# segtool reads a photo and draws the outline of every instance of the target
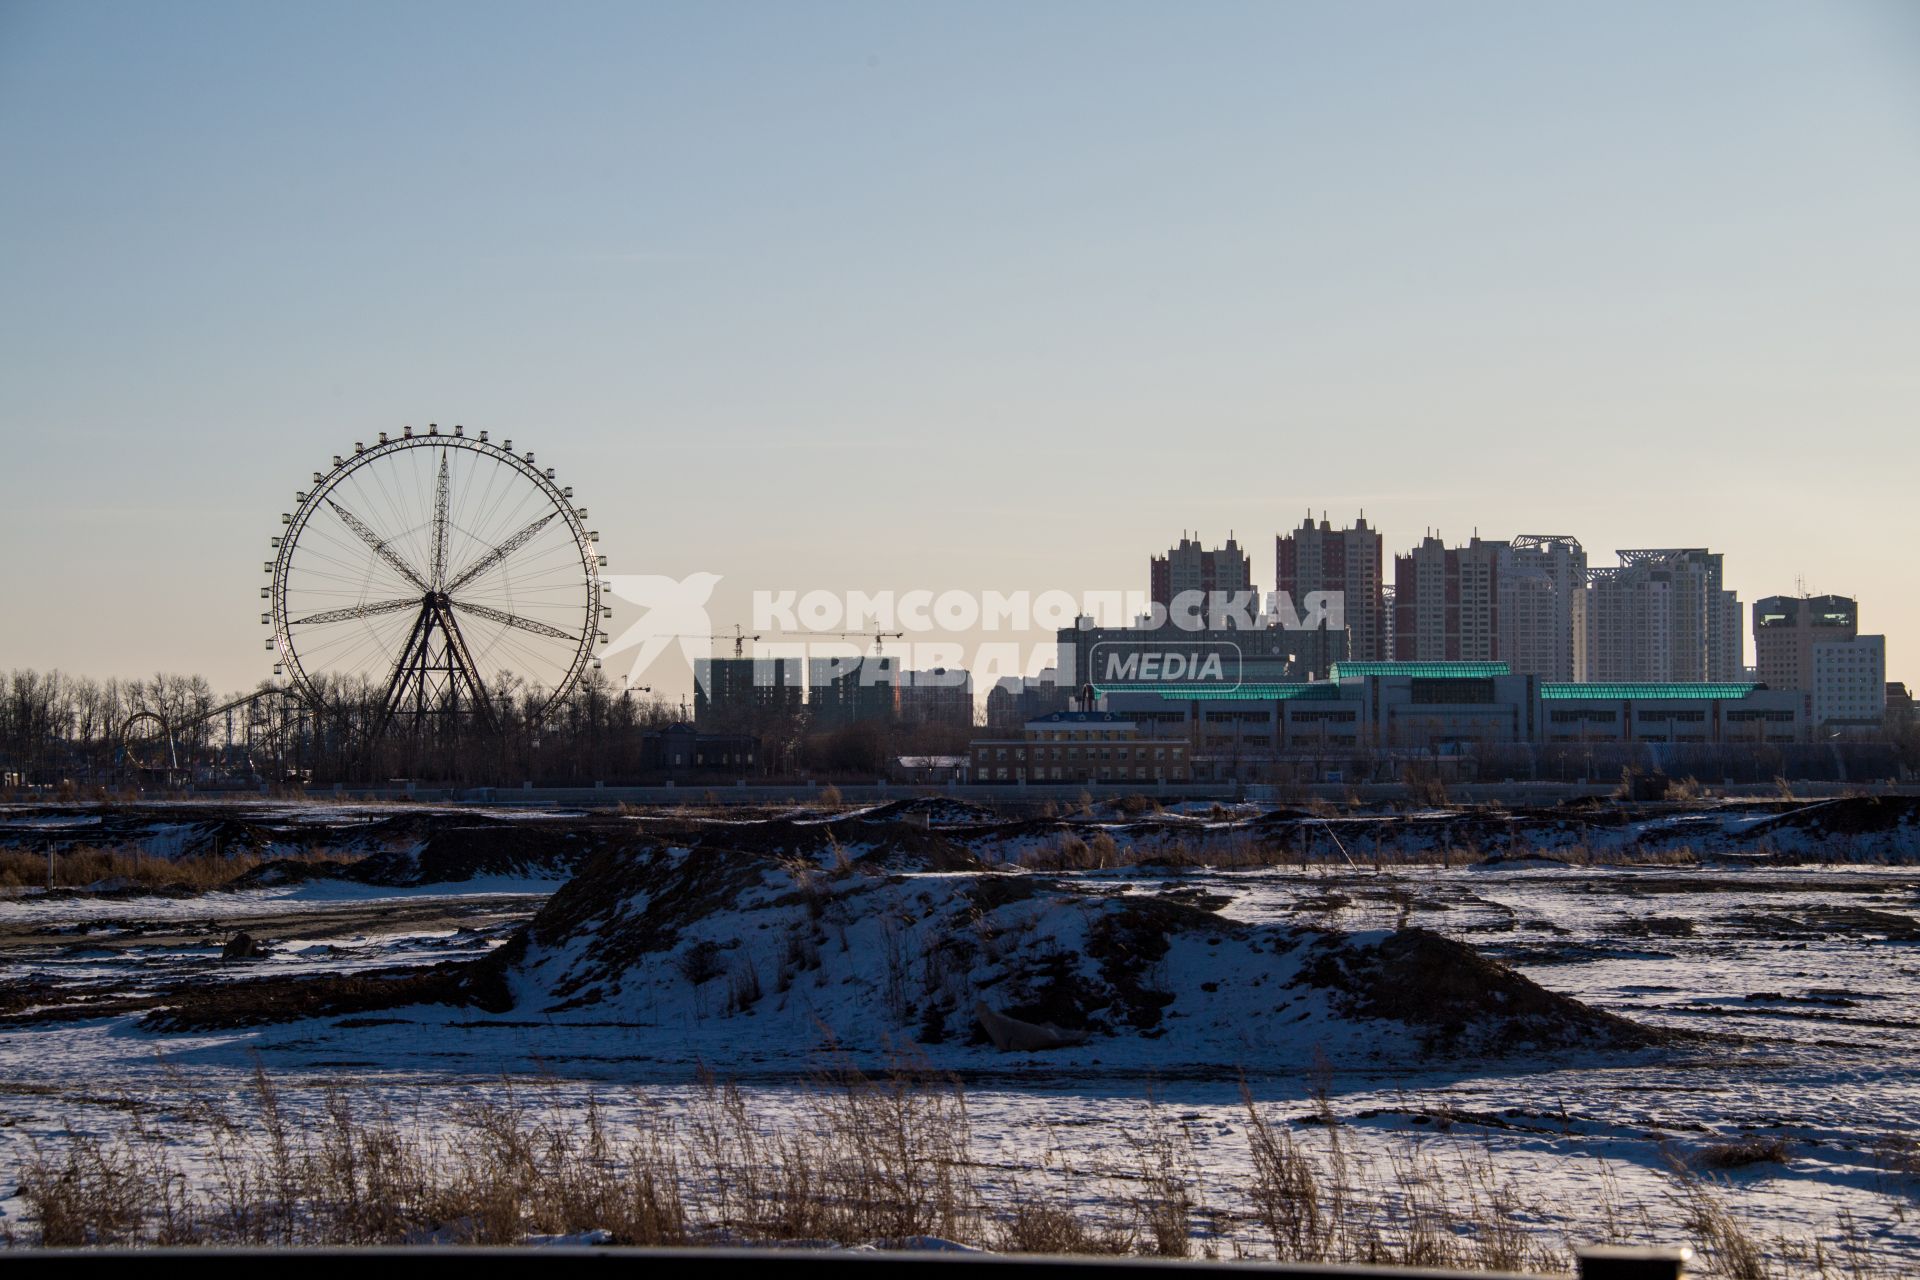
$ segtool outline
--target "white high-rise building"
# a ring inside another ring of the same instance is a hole
[[[1817,640],[1811,645],[1813,717],[1817,726],[1849,722],[1859,726],[1877,728],[1885,713],[1886,693],[1884,635],[1861,635],[1843,640]]]
[[[1516,675],[1534,675],[1545,681],[1566,682],[1575,679],[1575,622],[1578,596],[1586,589],[1587,557],[1579,541],[1569,535],[1518,535],[1500,551],[1498,578],[1499,612],[1499,655]]]
[[[1621,550],[1617,568],[1589,570],[1587,588],[1576,597],[1575,666],[1577,679],[1590,682],[1683,683],[1742,680],[1745,671],[1742,617],[1737,595],[1723,587],[1723,556],[1702,548]]]

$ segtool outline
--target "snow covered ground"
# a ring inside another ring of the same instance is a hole
[[[1272,1118],[1305,1122],[1325,1098],[1355,1159],[1381,1171],[1416,1147],[1444,1167],[1483,1166],[1538,1205],[1541,1233],[1592,1237],[1601,1218],[1641,1204],[1653,1238],[1684,1236],[1668,1164],[1749,1134],[1784,1138],[1789,1159],[1727,1171],[1719,1195],[1762,1236],[1832,1242],[1850,1232],[1886,1262],[1920,1254],[1913,1152],[1920,1139],[1920,872],[1876,865],[1580,867],[1514,862],[1499,865],[1176,872],[1134,868],[1059,876],[1116,892],[1218,895],[1228,921],[1366,931],[1418,925],[1466,943],[1558,993],[1647,1024],[1728,1037],[1642,1050],[1530,1050],[1520,1056],[1381,1060],[1367,1045],[1328,1039],[1283,1062],[1171,1062],[1097,1046],[1051,1054],[1000,1054],[986,1046],[942,1046],[939,1061],[963,1074],[977,1148],[998,1177],[1042,1177],[1092,1201],[1111,1194],[1112,1174],[1148,1125],[1180,1131],[1205,1200],[1225,1215],[1201,1227],[1226,1248],[1252,1240],[1243,1213],[1249,1161],[1240,1077]],[[725,1015],[721,1000],[685,1001],[652,1020],[516,1010],[498,1015],[442,1005],[218,1031],[165,1034],[143,1028],[138,1010],[95,1016],[69,1002],[278,973],[365,971],[486,955],[537,910],[552,881],[508,878],[403,888],[328,881],[185,898],[0,900],[0,1046],[0,1198],[11,1193],[29,1142],[111,1129],[132,1105],[165,1114],[182,1085],[239,1096],[256,1060],[287,1083],[292,1106],[315,1106],[319,1086],[348,1078],[434,1116],[457,1097],[497,1094],[506,1075],[540,1077],[543,1105],[571,1108],[591,1092],[614,1107],[672,1114],[688,1105],[698,1062],[747,1085],[754,1106],[772,1119],[791,1111],[819,1057],[797,1019]],[[221,961],[221,944],[241,928],[268,942],[272,955],[258,962]],[[0,1199],[0,1229],[25,1232],[19,1198]],[[1308,1151],[1324,1149],[1323,1126],[1297,1124]]]

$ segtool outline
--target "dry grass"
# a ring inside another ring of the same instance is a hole
[[[321,1095],[319,1114],[292,1119],[273,1080],[257,1070],[248,1098],[191,1091],[186,1110],[192,1133],[166,1132],[139,1112],[112,1138],[70,1131],[56,1144],[32,1144],[19,1181],[33,1235],[15,1242],[50,1246],[177,1244],[248,1245],[519,1243],[532,1236],[604,1232],[612,1242],[645,1245],[731,1240],[864,1242],[933,1235],[976,1240],[985,1234],[972,1173],[964,1099],[956,1086],[923,1074],[903,1072],[877,1082],[850,1071],[823,1078],[806,1094],[796,1121],[773,1131],[763,1126],[738,1088],[707,1080],[683,1120],[656,1120],[644,1105],[617,1133],[600,1102],[561,1106],[510,1083],[495,1100],[460,1102],[431,1123],[401,1113],[376,1096],[333,1085]]]
[[[1763,1163],[1784,1164],[1788,1161],[1789,1149],[1784,1137],[1754,1134],[1733,1142],[1710,1145],[1698,1153],[1697,1162],[1704,1167],[1723,1170],[1746,1167]]]
[[[896,1244],[930,1236],[999,1251],[1184,1257],[1263,1256],[1280,1260],[1567,1272],[1573,1247],[1549,1226],[1562,1216],[1550,1185],[1532,1191],[1471,1142],[1404,1141],[1373,1158],[1356,1153],[1322,1092],[1306,1127],[1275,1121],[1243,1090],[1249,1175],[1208,1188],[1187,1121],[1153,1105],[1107,1163],[1078,1169],[1056,1141],[1010,1165],[981,1158],[960,1084],[908,1065],[875,1079],[845,1067],[821,1075],[774,1118],[738,1087],[706,1078],[679,1112],[645,1097],[619,1111],[509,1081],[490,1097],[410,1112],[371,1092],[331,1085],[296,1108],[262,1070],[241,1094],[176,1080],[165,1121],[131,1105],[117,1133],[72,1131],[29,1147],[18,1181],[27,1212],[21,1235],[0,1224],[0,1243],[48,1246],[506,1244],[562,1235],[638,1245],[773,1243]],[[1671,1241],[1682,1225],[1709,1275],[1745,1280],[1798,1275],[1866,1280],[1882,1275],[1851,1223],[1829,1243],[1764,1238],[1727,1207],[1718,1188],[1675,1163],[1666,1204],[1623,1203],[1604,1166],[1581,1244]]]
[[[1770,1261],[1769,1252],[1762,1239],[1734,1214],[1707,1183],[1688,1175],[1676,1165],[1673,1198],[1685,1215],[1687,1225],[1694,1238],[1696,1252],[1705,1268],[1730,1280],[1768,1280],[1777,1273]]]
[[[264,859],[249,852],[191,855],[173,860],[146,854],[133,847],[105,848],[84,846],[52,856],[52,879],[54,888],[85,888],[96,885],[142,890],[179,889],[198,891],[216,889],[272,860],[320,864],[347,864],[362,856],[318,849]],[[45,853],[0,849],[0,892],[48,885],[49,859]]]
[[[1689,845],[1662,849],[1635,849],[1596,848],[1583,844],[1552,850],[1550,857],[1574,866],[1619,866],[1623,865],[1687,867],[1699,865],[1700,857]],[[1742,850],[1741,855],[1754,852]]]
[[[1274,1256],[1283,1261],[1337,1262],[1512,1271],[1560,1272],[1571,1269],[1571,1256],[1536,1231],[1542,1208],[1511,1178],[1500,1174],[1484,1151],[1447,1162],[1417,1146],[1394,1152],[1383,1169],[1348,1153],[1338,1124],[1323,1111],[1319,1154],[1262,1115],[1249,1094],[1244,1096],[1254,1173],[1248,1192]]]

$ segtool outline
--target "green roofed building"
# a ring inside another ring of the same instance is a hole
[[[1807,741],[1812,723],[1807,695],[1750,681],[1684,682],[1541,682],[1537,676],[1512,674],[1504,661],[1339,662],[1327,681],[1137,681],[1094,685],[1101,706],[1125,714],[1151,736],[1182,737],[1193,745],[1195,767],[1217,777],[1287,776],[1291,759],[1305,755],[1325,763],[1331,752],[1351,761],[1341,771],[1357,768],[1393,775],[1394,759],[1487,756],[1519,747],[1585,750],[1600,743],[1625,748],[1785,744]]]
[[[1509,665],[1503,661],[1462,662],[1458,661],[1388,661],[1384,662],[1338,662],[1332,665],[1331,676],[1335,681],[1370,676],[1401,676],[1425,678],[1481,678],[1510,675]]]
[[[1112,694],[1142,694],[1178,701],[1286,701],[1294,699],[1336,699],[1342,696],[1340,685],[1331,681],[1309,683],[1256,683],[1233,685],[1217,685],[1180,683],[1095,685],[1096,696],[1104,698]]]
[[[1628,682],[1577,682],[1573,683],[1542,683],[1539,696],[1544,700],[1626,700],[1630,701],[1715,700],[1743,699],[1768,686],[1756,682],[1664,683]]]

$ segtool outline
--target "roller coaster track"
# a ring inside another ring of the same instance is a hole
[[[122,723],[120,736],[123,759],[138,769],[146,771],[173,771],[180,768],[178,744],[180,736],[219,717],[268,699],[285,699],[304,706],[304,700],[291,688],[278,687],[258,690],[194,713],[176,722],[170,721],[158,711],[148,710],[136,711]],[[150,752],[157,746],[164,752],[164,759],[156,762]],[[138,727],[149,722],[157,727],[149,732],[137,732]]]

